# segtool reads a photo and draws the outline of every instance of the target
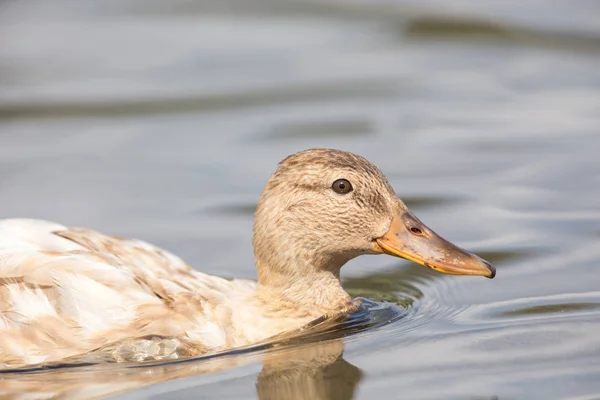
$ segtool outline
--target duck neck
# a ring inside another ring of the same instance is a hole
[[[332,264],[325,268],[317,268],[313,265],[308,265],[304,268],[294,268],[295,271],[300,271],[304,273],[294,273],[289,269],[266,267],[257,262],[259,271],[258,288],[257,292],[260,298],[273,302],[287,303],[300,310],[304,310],[311,313],[321,314],[343,308],[351,299],[347,292],[342,287],[339,274],[341,265]]]

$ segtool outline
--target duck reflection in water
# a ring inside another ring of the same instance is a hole
[[[257,379],[257,388],[258,398],[262,400],[291,399],[338,400],[345,400],[354,398],[354,393],[362,375],[360,369],[346,361],[343,357],[343,343],[340,339],[326,343],[322,343],[301,349],[296,349],[292,358],[287,352],[273,353],[269,357]]]
[[[231,356],[218,357],[188,362],[167,364],[147,367],[129,368],[113,364],[72,368],[64,368],[48,371],[29,373],[0,373],[0,399],[42,399],[53,398],[88,399],[101,398],[141,388],[170,380],[185,378],[195,379],[194,375],[215,373],[257,361],[258,354],[249,353]],[[256,380],[256,391],[259,399],[264,400],[287,399],[328,399],[343,400],[352,398],[363,373],[358,368],[344,360],[343,355],[344,344],[340,338],[314,344],[289,347],[274,351],[268,350],[262,354],[263,367]],[[207,393],[200,384],[191,388],[192,393]]]

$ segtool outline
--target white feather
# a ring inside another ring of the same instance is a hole
[[[56,316],[56,311],[49,301],[47,297],[41,289],[37,288],[32,289],[15,285],[8,285],[9,301],[12,305],[7,311],[13,314],[11,319],[13,323],[26,323],[43,316]]]
[[[86,276],[67,273],[55,272],[55,280],[60,296],[59,306],[60,312],[72,316],[83,330],[82,334],[89,336],[105,331],[128,325],[136,315],[134,309],[126,295],[109,288]]]

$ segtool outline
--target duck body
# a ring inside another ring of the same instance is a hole
[[[253,234],[253,243],[258,280],[228,280],[198,272],[174,255],[143,241],[107,235],[89,229],[71,228],[47,221],[23,219],[0,220],[0,367],[11,368],[43,363],[64,362],[89,354],[110,354],[113,361],[138,361],[175,358],[216,352],[261,342],[280,334],[293,333],[312,321],[353,311],[359,306],[342,288],[339,271],[347,261],[364,254],[385,254],[405,258],[444,273],[494,277],[495,271],[489,263],[441,238],[414,216],[396,195],[390,183],[376,167],[358,155],[333,149],[314,149],[300,152],[284,159],[266,184],[256,209]]]
[[[259,342],[282,331],[300,327],[318,316],[321,312],[308,313],[280,304],[274,308],[270,299],[257,296],[257,283],[249,280],[229,280],[195,271],[179,258],[146,242],[107,235],[89,229],[71,228],[41,220],[10,219],[0,221],[0,343],[0,366],[4,367],[53,362],[111,345],[116,359],[127,359],[127,349],[154,342],[154,354],[131,354],[131,359],[148,358],[168,358],[212,352]],[[142,337],[155,338],[148,341],[135,340]],[[161,338],[174,338],[161,344]]]

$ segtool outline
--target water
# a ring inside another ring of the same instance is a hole
[[[442,275],[391,257],[361,257],[343,268],[345,287],[354,295],[390,303],[369,303],[371,309],[338,333],[307,337],[269,349],[253,348],[187,362],[149,366],[94,365],[0,376],[0,392],[6,398],[89,397],[115,394],[120,399],[228,398],[233,399],[312,399],[423,398],[479,399],[554,398],[589,399],[600,397],[600,222],[600,67],[599,4],[587,1],[524,2],[298,1],[117,1],[89,2],[1,1],[0,7],[0,217],[37,217],[144,239],[175,252],[201,271],[228,277],[255,278],[251,245],[252,211],[264,183],[280,159],[303,148],[334,147],[359,153],[377,164],[420,219],[444,236],[492,261],[499,271],[495,280]]]

